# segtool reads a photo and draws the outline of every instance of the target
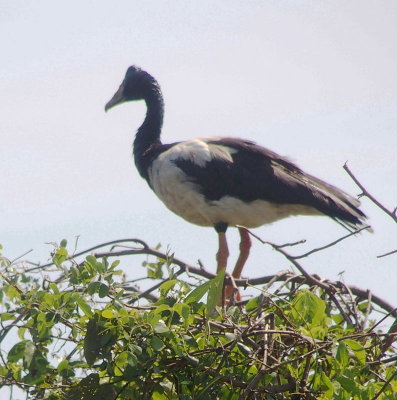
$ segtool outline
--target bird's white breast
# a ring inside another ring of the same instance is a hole
[[[159,155],[153,163],[149,171],[149,179],[153,190],[169,209],[191,223],[204,226],[212,226],[219,222],[225,222],[232,226],[241,225],[250,228],[268,224],[291,215],[305,214],[310,215],[318,213],[312,207],[290,204],[277,204],[261,200],[257,200],[250,202],[245,202],[235,197],[225,196],[215,201],[209,201],[201,194],[199,186],[189,180],[189,176],[182,171],[173,161],[180,159],[188,160],[205,169],[205,164],[215,157],[222,159],[226,162],[233,162],[232,155],[236,150],[229,147],[208,143],[205,138],[192,140],[180,143]]]

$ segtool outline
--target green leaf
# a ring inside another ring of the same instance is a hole
[[[89,256],[86,256],[86,261],[93,266],[95,266],[97,264],[97,260],[95,256],[91,255],[87,255]]]
[[[53,262],[54,262],[56,266],[60,266],[68,257],[68,253],[66,249],[67,248],[61,247],[60,248],[56,250],[55,254],[53,256]]]
[[[301,290],[297,295],[294,300],[292,304],[292,310],[291,314],[296,321],[300,321],[311,325],[316,324],[323,319],[325,310],[325,305],[324,301],[308,290]]]
[[[193,336],[188,335],[184,335],[183,340],[184,338],[184,340],[188,346],[194,349],[198,349],[198,344],[196,340]]]
[[[95,275],[95,273],[103,274],[106,270],[106,267],[104,263],[98,261],[95,256],[90,255],[88,256],[87,256],[85,261],[84,264],[91,275]]]
[[[36,346],[29,340],[26,342],[25,351],[23,357],[24,361],[28,367],[31,363],[33,359],[33,356],[36,350]]]
[[[52,281],[49,285],[49,287],[53,292],[55,294],[59,294],[59,290],[57,284],[53,282]]]
[[[24,357],[26,345],[28,341],[26,340],[25,340],[16,344],[12,347],[8,353],[8,361],[12,362],[16,362],[23,358]]]
[[[194,302],[199,302],[203,296],[207,293],[211,286],[211,281],[208,281],[197,287],[192,291],[189,294],[186,298],[184,302],[188,304]]]
[[[13,314],[5,312],[6,313],[1,313],[0,316],[1,321],[14,320],[16,318],[15,315],[16,314]]]
[[[90,282],[87,288],[87,293],[91,296],[96,293],[97,293],[99,288],[101,284],[101,282],[97,281],[93,281],[95,282]]]
[[[137,356],[133,353],[128,353],[128,355],[127,362],[129,366],[134,367],[138,365],[138,360]]]
[[[114,270],[120,263],[120,260],[116,260],[114,261],[113,261],[110,267],[110,270]]]
[[[358,385],[353,379],[348,378],[345,376],[338,376],[340,377],[336,377],[336,379],[347,392],[351,395],[358,395],[360,392]]]
[[[313,384],[313,389],[315,390],[324,392],[325,395],[327,399],[333,399],[334,389],[333,385],[331,381],[327,375],[322,371],[319,371],[315,376]]]
[[[74,294],[74,299],[78,305],[85,315],[92,317],[93,315],[91,308],[88,304],[80,295],[76,294]]]
[[[163,349],[165,346],[164,342],[162,340],[155,336],[153,336],[150,341],[151,346],[155,351],[159,351]]]
[[[153,327],[154,332],[159,333],[165,333],[169,332],[169,328],[167,327],[163,321],[158,321]]]
[[[115,360],[115,364],[120,368],[124,368],[126,366],[129,353],[130,352],[124,351],[118,355]]]
[[[87,331],[84,340],[84,355],[88,364],[92,365],[101,353],[102,348],[111,345],[112,340],[114,340],[113,336],[98,322],[98,315],[96,314],[94,318],[90,319],[87,324]]]
[[[109,319],[115,318],[117,316],[115,312],[115,310],[110,309],[107,309],[103,310],[101,314],[104,318]]]
[[[99,342],[101,347],[103,347],[110,343],[110,342],[113,337],[114,336],[110,333],[104,333],[107,332],[102,330],[98,333],[100,333],[100,340]]]
[[[58,364],[57,369],[58,373],[60,373],[64,370],[68,369],[69,367],[69,361],[65,359],[63,360]]]
[[[348,351],[345,344],[342,342],[340,342],[337,349],[336,355],[336,359],[339,363],[342,369],[346,369],[345,368],[349,363],[349,356]]]
[[[3,377],[7,376],[9,374],[9,370],[3,366],[0,365],[0,376]]]
[[[144,262],[143,265],[147,267],[147,276],[150,278],[157,279],[161,279],[163,278],[163,274],[162,267],[164,264],[163,262],[154,263],[150,263]]]
[[[56,297],[52,294],[47,292],[48,293],[44,293],[43,299],[44,303],[46,303],[47,306],[52,307],[54,304],[54,297]]]
[[[112,384],[107,384],[99,385],[99,374],[93,373],[88,376],[84,378],[75,386],[68,390],[63,398],[65,400],[114,400],[116,397],[116,392]]]
[[[5,285],[3,288],[3,290],[5,294],[10,300],[21,299],[21,293],[14,287],[10,285]]]
[[[167,400],[169,397],[156,391],[152,395],[152,400]]]
[[[24,340],[14,345],[10,350],[8,354],[8,361],[12,362],[16,362],[22,359],[24,360],[24,364],[27,368],[31,364],[36,348],[32,341]]]
[[[184,320],[187,320],[189,318],[190,312],[190,308],[187,304],[181,303],[175,303],[173,307],[173,310],[179,314]]]
[[[245,307],[246,311],[249,312],[253,311],[257,309],[260,303],[261,298],[260,295],[249,300]]]
[[[308,331],[308,334],[315,338],[323,339],[327,333],[327,327],[326,320],[327,316],[325,310],[326,310],[326,306],[325,302],[309,290],[301,290],[294,299],[292,303],[292,309],[290,314],[296,325],[301,326]]]
[[[99,289],[98,294],[100,298],[103,298],[107,296],[109,292],[109,288],[106,284],[102,283],[101,282]]]
[[[343,342],[346,344],[355,355],[358,361],[361,365],[365,365],[366,361],[366,352],[363,346],[357,341],[350,339],[345,339]]]
[[[153,310],[154,315],[155,314],[159,314],[163,312],[164,311],[170,311],[171,309],[171,307],[167,304],[162,304],[158,306]]]
[[[222,296],[225,273],[225,270],[223,269],[218,272],[218,273],[216,277],[210,281],[210,288],[208,293],[207,304],[207,313],[211,313],[220,302]]]
[[[160,285],[159,289],[162,295],[165,296],[168,292],[170,290],[177,284],[179,283],[179,281],[175,279],[171,280],[166,281]]]
[[[132,344],[129,344],[129,349],[130,349],[132,353],[139,355],[142,355],[142,348],[140,346]]]
[[[27,330],[27,329],[24,325],[23,327],[19,327],[18,330],[18,338],[23,341],[24,340],[24,336]]]

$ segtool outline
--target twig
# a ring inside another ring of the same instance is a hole
[[[397,370],[395,370],[395,371],[385,383],[375,396],[373,396],[371,400],[375,400],[379,398],[381,394],[385,391],[386,388],[394,378],[397,374]]]
[[[292,257],[295,259],[300,259],[308,256],[312,254],[328,248],[333,246],[342,241],[363,231],[364,230],[371,229],[371,227],[369,226],[365,226],[344,236],[328,244],[318,248],[313,249],[308,252],[301,255],[295,256]]]
[[[147,244],[143,241],[139,239],[130,239],[126,238],[128,239],[122,239],[106,242],[103,243],[92,247],[75,254],[74,254],[66,259],[70,260],[74,258],[93,251],[94,250],[105,247],[110,245],[114,245],[120,243],[131,242],[136,243],[142,245],[143,249],[147,248],[148,249],[149,248]],[[46,264],[40,265],[34,264],[36,263],[30,263],[37,266],[34,267],[26,270],[26,272],[31,272],[40,269],[46,268],[50,266],[54,265],[54,261]]]
[[[328,285],[325,284],[316,279],[315,277],[307,273],[303,267],[294,259],[295,258],[283,250],[280,246],[270,242],[266,241],[265,241],[247,229],[250,235],[257,239],[259,241],[263,244],[267,244],[280,253],[292,263],[301,273],[310,282],[328,291],[329,289]]]
[[[312,356],[310,353],[309,355],[305,355],[305,367],[303,373],[302,378],[300,382],[300,390],[302,391],[305,389],[308,377],[310,370],[311,360]]]
[[[381,258],[384,257],[397,253],[397,249],[383,254],[382,255],[378,255],[377,258]]]
[[[351,171],[347,165],[347,163],[345,163],[343,167],[348,174],[351,178],[362,191],[362,195],[367,197],[377,206],[388,215],[397,223],[397,219],[396,210],[395,208],[393,212],[389,210],[378,201],[375,197],[370,194],[355,176]]]
[[[393,356],[386,359],[381,360],[371,361],[367,362],[368,365],[374,365],[385,364],[397,361],[397,356]]]
[[[390,311],[382,318],[367,331],[370,332],[371,332],[385,320],[391,316],[391,315],[397,311],[397,308],[395,308]]]
[[[263,346],[263,358],[260,369],[256,375],[252,379],[249,383],[243,394],[243,398],[249,399],[251,394],[254,389],[258,384],[260,380],[265,374],[267,369],[268,359],[269,353],[271,352],[271,348],[272,334],[269,334],[268,331],[275,330],[274,323],[274,314],[271,318],[270,315],[265,317],[267,320],[264,326],[265,333],[263,335],[263,340],[262,338]],[[254,324],[258,324],[264,317],[260,317],[259,320]]]
[[[31,249],[27,251],[14,259],[10,261],[10,264],[12,264],[16,262],[18,260],[25,256],[33,251],[33,249]]]
[[[4,327],[2,324],[2,331],[0,335],[0,343],[2,342],[8,333],[10,329],[11,329],[16,326],[18,326],[17,323],[22,319],[23,319],[28,312],[27,308],[26,310],[25,308],[15,319],[12,323]]]
[[[126,250],[114,252],[94,253],[94,256],[98,258],[107,257],[117,257],[122,256],[143,254],[155,256],[156,257],[165,260],[170,257],[166,254],[154,249],[149,247],[147,246],[141,249]],[[182,272],[189,270],[189,272],[199,275],[208,279],[213,279],[216,275],[209,272],[201,268],[194,267],[177,258],[172,257],[172,263],[180,267]]]
[[[334,294],[330,293],[329,295],[331,299],[334,303],[343,317],[345,321],[349,324],[352,324],[352,321],[349,315],[345,312],[343,308],[339,302],[336,298]],[[351,310],[347,307],[349,311]],[[347,306],[346,303],[345,305]]]

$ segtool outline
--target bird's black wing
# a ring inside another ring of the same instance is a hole
[[[225,196],[232,196],[246,202],[250,202],[259,199],[281,204],[298,204],[310,206],[331,217],[354,224],[360,224],[365,216],[358,208],[359,202],[339,189],[303,172],[300,168],[285,158],[280,156],[273,152],[250,141],[232,138],[204,139],[209,146],[219,146],[230,153],[229,159],[217,156],[216,150],[213,157],[203,165],[198,164],[190,159],[175,159],[175,164],[187,175],[188,179],[199,187],[202,193],[208,201],[218,200]]]

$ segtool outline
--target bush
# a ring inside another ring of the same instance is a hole
[[[337,282],[326,281],[306,273],[301,264],[281,247],[271,245],[299,270],[299,274],[285,272],[252,280],[235,281],[238,286],[248,285],[256,289],[257,296],[248,301],[223,307],[218,306],[222,293],[224,274],[213,275],[202,268],[195,268],[136,239],[132,239],[136,247],[85,255],[95,249],[116,244],[111,242],[69,257],[66,240],[55,246],[51,264],[39,266],[23,262],[12,263],[2,256],[0,297],[2,304],[0,342],[7,337],[14,342],[0,357],[1,386],[17,387],[26,392],[28,399],[104,400],[125,399],[344,399],[394,399],[397,388],[396,358],[392,343],[394,334],[381,331],[380,326],[387,323],[389,316],[397,317],[396,310],[376,296],[366,291]],[[149,256],[143,264],[147,279],[154,285],[142,291],[128,281],[119,261],[131,264],[138,253]]]

